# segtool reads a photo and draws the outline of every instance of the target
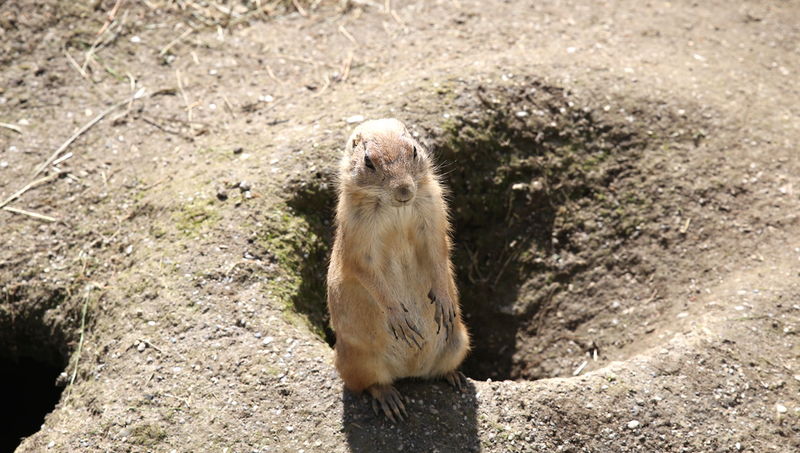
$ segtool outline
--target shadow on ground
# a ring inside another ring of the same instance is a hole
[[[475,386],[470,382],[464,392],[458,392],[443,382],[435,382],[415,380],[403,380],[395,384],[400,392],[409,400],[407,406],[409,418],[402,422],[394,425],[383,416],[376,416],[372,411],[368,394],[357,395],[343,389],[343,425],[350,451],[358,453],[410,451],[415,452],[472,452],[480,450],[477,429],[477,403]]]

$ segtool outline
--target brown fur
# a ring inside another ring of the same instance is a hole
[[[340,167],[339,198],[336,216],[337,230],[328,275],[328,303],[332,326],[336,335],[336,366],[347,388],[357,392],[369,389],[377,399],[375,390],[404,377],[444,377],[456,370],[469,350],[469,336],[462,321],[450,257],[450,229],[444,191],[427,152],[410,135],[402,123],[394,119],[367,121],[356,129],[348,140]],[[446,322],[448,310],[453,314],[449,330]],[[366,155],[374,169],[367,166]]]

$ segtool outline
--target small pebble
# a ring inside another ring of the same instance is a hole
[[[362,115],[354,115],[346,119],[347,124],[359,123],[365,121],[365,117]]]
[[[785,414],[788,410],[784,405],[780,404],[776,404],[776,411],[780,414]]]
[[[630,429],[634,429],[639,427],[640,426],[640,422],[636,420],[631,420],[627,425],[628,428]]]
[[[233,150],[233,154],[241,154],[243,151],[243,147],[238,147]]]
[[[146,344],[143,342],[139,342],[139,343],[137,346],[137,351],[139,352],[143,352],[146,348]]]
[[[238,183],[238,187],[241,192],[246,192],[251,190],[253,188],[252,187],[248,182],[244,181],[241,181]]]
[[[220,201],[224,201],[228,199],[228,196],[226,191],[221,189],[219,191],[218,189],[216,196]]]

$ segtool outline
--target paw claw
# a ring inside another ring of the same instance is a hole
[[[403,315],[398,315],[397,310],[389,312],[388,325],[396,340],[402,340],[410,347],[416,346],[417,348],[422,349],[422,345],[425,341],[425,340],[418,328]]]
[[[457,370],[453,370],[444,377],[450,385],[460,392],[466,391],[467,383],[467,379],[465,375],[461,372]]]
[[[437,335],[442,331],[442,327],[444,327],[444,332],[447,340],[453,332],[455,317],[455,309],[452,302],[447,298],[444,299],[438,298],[433,294],[433,290],[431,290],[428,295],[431,300],[431,302],[436,304],[434,319],[437,326]]]
[[[393,424],[403,420],[409,416],[403,403],[403,397],[392,385],[375,385],[367,389],[373,398],[372,403],[373,410],[378,416],[381,411]]]

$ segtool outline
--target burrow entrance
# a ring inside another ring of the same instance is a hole
[[[591,322],[600,314],[619,308],[619,296],[632,289],[631,274],[645,279],[656,269],[634,244],[646,226],[661,213],[642,185],[645,180],[637,166],[643,152],[654,147],[653,123],[643,123],[642,118],[669,123],[672,119],[660,116],[648,119],[641,110],[614,116],[601,109],[577,108],[564,90],[535,82],[526,86],[490,93],[480,89],[462,93],[459,102],[468,114],[453,116],[422,134],[434,138],[429,144],[452,192],[450,206],[454,231],[454,259],[464,314],[473,339],[473,351],[463,365],[465,373],[475,379],[529,379],[570,375],[583,358],[601,355],[608,342],[618,345],[616,334],[598,335],[608,324]],[[330,170],[298,182],[288,207],[296,217],[284,232],[271,233],[272,244],[283,243],[282,254],[299,258],[284,260],[297,271],[299,281],[291,302],[332,345],[334,341],[325,309],[325,277],[332,238],[335,197]],[[633,113],[640,121],[630,121]]]
[[[0,412],[0,423],[4,427],[0,432],[0,452],[13,452],[23,439],[39,431],[46,415],[54,409],[59,400],[66,381],[59,378],[67,366],[69,351],[69,340],[58,319],[53,319],[48,311],[64,302],[66,294],[58,290],[54,291],[38,290],[34,292],[4,288],[0,295],[0,371],[0,398],[4,403]]]

